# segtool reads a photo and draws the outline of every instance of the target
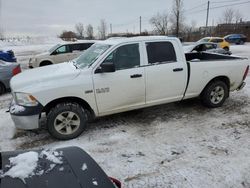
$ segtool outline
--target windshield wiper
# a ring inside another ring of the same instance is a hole
[[[77,70],[78,68],[78,66],[77,66],[75,61],[72,60],[73,64],[76,68]]]

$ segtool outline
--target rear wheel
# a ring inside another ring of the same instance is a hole
[[[214,108],[222,106],[229,94],[229,90],[227,85],[222,81],[213,81],[215,82],[211,82],[204,90],[201,95],[201,100],[204,105],[211,108]]]
[[[4,84],[0,83],[0,95],[4,94],[6,92],[6,88],[5,88]]]
[[[61,140],[66,140],[75,138],[79,136],[84,130],[87,124],[87,114],[86,112],[79,104],[75,103],[62,103],[57,105],[55,105],[57,106],[49,111],[47,118],[47,124],[49,133],[54,137]]]

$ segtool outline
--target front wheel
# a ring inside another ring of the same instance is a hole
[[[1,83],[0,84],[0,95],[4,94],[6,90],[5,86]]]
[[[222,81],[213,81],[215,82],[211,82],[204,90],[201,95],[201,100],[204,105],[211,108],[214,108],[222,106],[229,94],[229,90],[227,85]]]
[[[75,138],[79,136],[84,130],[87,124],[87,114],[86,112],[79,104],[75,103],[63,103],[59,104],[48,113],[47,120],[48,132],[54,137],[61,140],[66,140]]]

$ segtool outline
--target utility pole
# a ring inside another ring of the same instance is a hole
[[[206,29],[205,34],[207,34],[208,24],[209,13],[210,5],[210,1],[208,1],[207,7],[207,11],[206,24]]]
[[[141,15],[139,21],[140,34],[141,36]]]
[[[110,24],[110,34],[112,34],[112,24]]]

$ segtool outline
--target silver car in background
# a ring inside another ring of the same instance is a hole
[[[15,62],[8,62],[0,60],[0,95],[1,95],[7,91],[10,87],[9,82],[10,84],[10,79],[17,74],[21,72],[20,64]]]

